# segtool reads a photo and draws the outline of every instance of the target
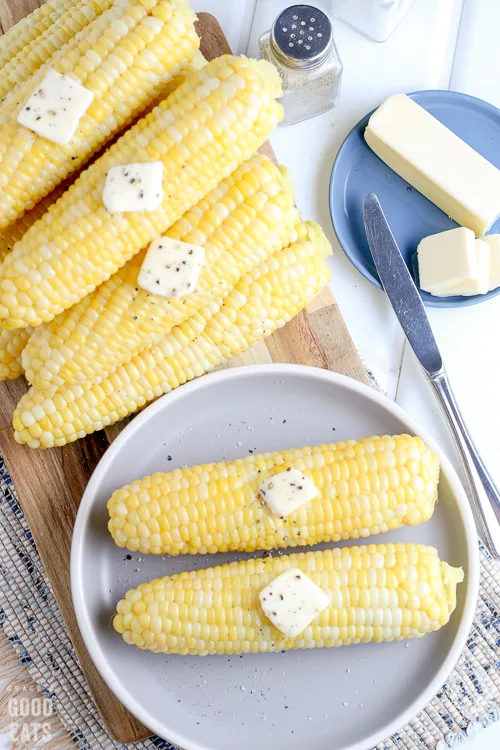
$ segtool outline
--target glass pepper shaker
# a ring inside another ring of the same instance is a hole
[[[261,57],[270,61],[276,66],[281,76],[284,93],[282,101],[285,113],[283,124],[292,124],[324,112],[336,106],[339,99],[343,67],[334,41],[331,21],[326,14],[313,6],[300,4],[287,8],[276,18],[271,29],[260,37],[259,42]]]

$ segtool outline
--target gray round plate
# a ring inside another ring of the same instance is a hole
[[[128,709],[155,732],[188,750],[304,750],[368,750],[413,717],[442,685],[459,656],[469,631],[477,597],[479,567],[476,534],[466,496],[449,462],[443,457],[438,506],[431,522],[374,537],[369,542],[410,541],[434,544],[448,563],[464,567],[467,577],[458,590],[458,607],[447,627],[418,641],[360,645],[342,648],[240,656],[185,657],[176,655],[156,655],[127,646],[110,626],[115,606],[127,589],[151,578],[226,562],[246,555],[185,556],[176,558],[131,555],[115,546],[107,531],[106,502],[114,489],[152,472],[260,452],[364,437],[376,434],[408,432],[419,435],[430,445],[432,441],[409,415],[371,388],[330,372],[301,366],[273,365],[233,369],[201,378],[160,399],[132,421],[111,446],[97,468],[84,494],[74,531],[71,566],[74,606],[86,645],[104,679]]]

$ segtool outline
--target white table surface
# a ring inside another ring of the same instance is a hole
[[[331,265],[333,273],[332,287],[351,334],[362,356],[384,389],[423,424],[435,437],[458,468],[458,460],[437,407],[383,293],[368,283],[353,267],[344,255],[332,230],[328,208],[328,182],[333,160],[342,140],[357,120],[391,93],[423,89],[448,88],[478,96],[500,107],[500,45],[497,38],[500,25],[500,0],[415,0],[411,10],[389,40],[383,44],[372,42],[338,20],[335,25],[335,38],[345,67],[340,107],[317,118],[286,128],[279,128],[272,140],[278,159],[289,167],[294,181],[298,205],[304,217],[318,221],[328,234],[334,249]],[[443,353],[458,400],[475,439],[496,481],[500,484],[500,463],[496,458],[500,450],[500,399],[496,394],[500,357],[499,337],[500,301],[499,297],[489,302],[460,310],[429,309],[430,319]],[[291,4],[291,0],[192,0],[196,11],[208,11],[217,16],[234,51],[257,55],[257,37],[267,29],[279,11]],[[471,739],[467,747],[473,750],[494,750],[500,747],[500,725],[493,725]],[[313,4],[328,11],[330,0],[311,0]],[[0,750],[7,750],[7,737],[0,734]]]

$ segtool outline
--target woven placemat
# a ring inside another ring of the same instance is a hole
[[[141,750],[172,750],[172,745],[157,737],[129,745],[122,745],[109,738],[104,729],[70,640],[10,478],[0,454],[0,624],[32,679],[43,695],[50,700],[70,739],[79,747],[97,749],[126,747]],[[472,735],[500,718],[500,566],[492,561],[484,547],[480,544],[481,560],[480,595],[472,629],[465,648],[455,669],[434,699],[413,721],[378,746],[377,750],[444,750],[455,747]],[[47,746],[63,750],[71,745],[64,737],[47,735]],[[8,729],[9,723],[5,715],[13,700],[0,699],[0,729]],[[15,747],[40,747],[27,737],[24,743],[14,715],[16,738]],[[9,688],[15,694],[15,685]]]

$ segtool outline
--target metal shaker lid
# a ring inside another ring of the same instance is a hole
[[[329,54],[333,41],[332,25],[327,15],[322,11],[310,5],[298,4],[285,9],[275,20],[271,30],[271,41],[273,52],[280,62],[292,68],[310,68],[319,65]]]

